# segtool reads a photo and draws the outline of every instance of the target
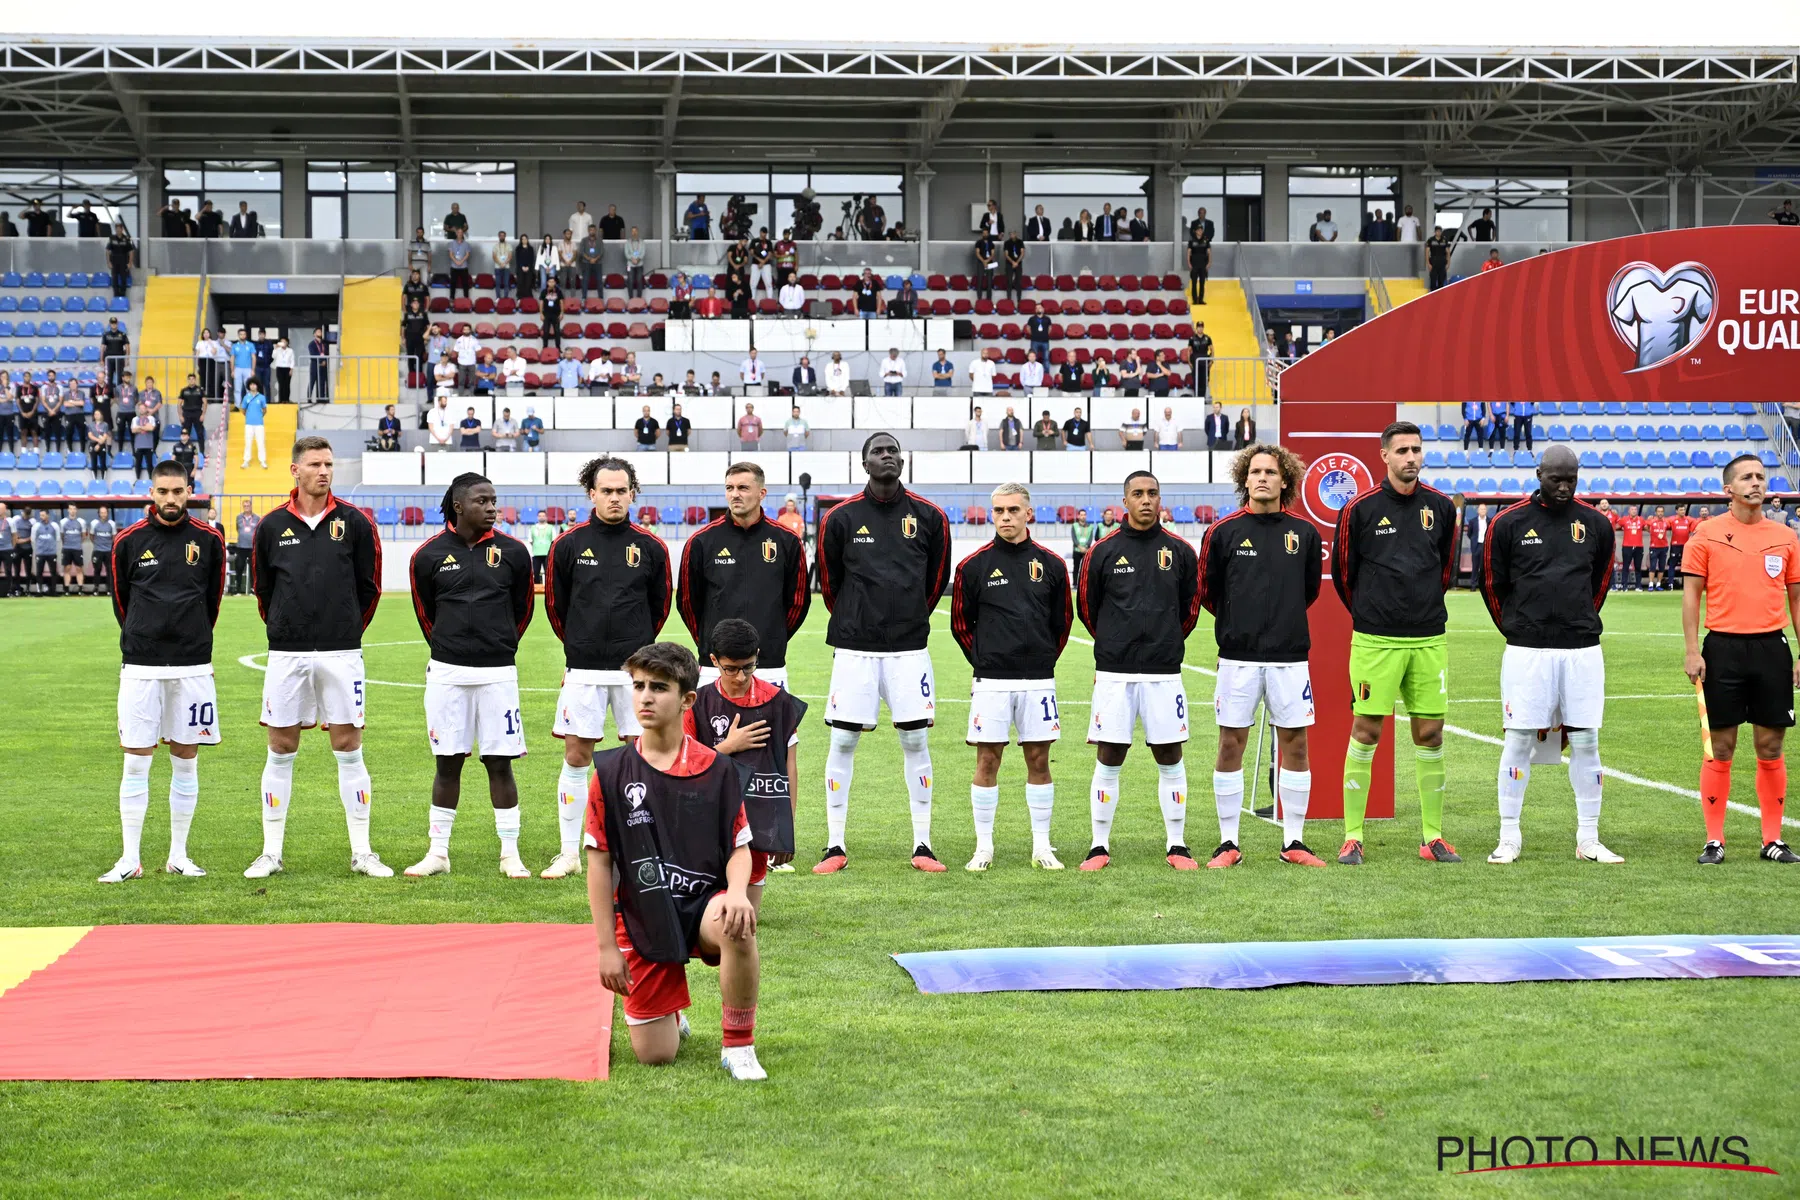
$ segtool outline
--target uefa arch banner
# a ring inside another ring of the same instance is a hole
[[[1321,528],[1328,564],[1335,518],[1351,495],[1383,478],[1378,437],[1402,404],[1459,404],[1465,402],[1800,402],[1800,229],[1771,226],[1724,226],[1635,235],[1538,255],[1464,279],[1371,320],[1297,362],[1280,377],[1282,441],[1309,464],[1298,509]],[[1314,785],[1310,816],[1341,816],[1341,766],[1351,724],[1348,670],[1349,619],[1333,589],[1326,586],[1310,614],[1317,721],[1311,747]],[[1368,808],[1369,816],[1393,815],[1393,734],[1382,738]]]

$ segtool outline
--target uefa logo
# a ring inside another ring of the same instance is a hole
[[[1358,493],[1373,486],[1373,479],[1367,466],[1356,456],[1343,453],[1328,453],[1314,460],[1308,468],[1300,489],[1306,509],[1315,521],[1324,526],[1334,525],[1339,512]]]
[[[1635,356],[1635,364],[1627,373],[1659,367],[1699,345],[1713,323],[1717,290],[1715,278],[1706,266],[1693,261],[1680,262],[1665,272],[1648,263],[1636,260],[1619,268],[1609,284],[1606,302],[1613,330]]]
[[[633,810],[641,807],[647,797],[647,787],[642,781],[632,781],[625,786],[624,793]]]

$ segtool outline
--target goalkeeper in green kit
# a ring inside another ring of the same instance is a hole
[[[1343,787],[1345,836],[1337,861],[1348,866],[1364,862],[1363,828],[1375,752],[1386,720],[1399,700],[1410,718],[1422,822],[1420,858],[1436,862],[1462,861],[1441,834],[1444,794],[1443,729],[1447,712],[1448,662],[1444,595],[1452,582],[1458,545],[1458,514],[1450,498],[1419,482],[1423,446],[1418,426],[1398,421],[1383,430],[1380,450],[1387,474],[1378,486],[1357,495],[1338,513],[1331,565],[1333,583],[1351,617],[1353,630],[1350,654],[1353,724],[1345,759]]]

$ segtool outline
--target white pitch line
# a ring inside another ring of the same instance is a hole
[[[267,658],[268,651],[241,656],[237,660],[241,666],[260,672],[266,672],[267,668],[266,664],[257,660]],[[424,691],[425,683],[399,682],[365,678],[364,684],[374,686],[389,686]],[[420,638],[400,641],[371,643],[365,643],[363,649],[384,646],[413,645],[425,644]],[[521,692],[555,693],[560,689],[546,688],[520,687]]]

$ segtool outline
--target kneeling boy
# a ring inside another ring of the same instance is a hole
[[[599,939],[601,980],[622,997],[634,1055],[648,1066],[673,1062],[682,1036],[681,1011],[690,1004],[684,963],[694,954],[720,970],[723,1037],[721,1066],[741,1081],[767,1078],[756,1058],[753,1039],[759,972],[755,907],[746,896],[751,872],[750,829],[744,813],[745,771],[683,733],[683,716],[696,700],[698,664],[687,649],[668,642],[639,648],[623,665],[631,677],[632,705],[643,733],[634,743],[596,755],[586,815],[589,897]],[[609,894],[616,858],[619,879]]]

